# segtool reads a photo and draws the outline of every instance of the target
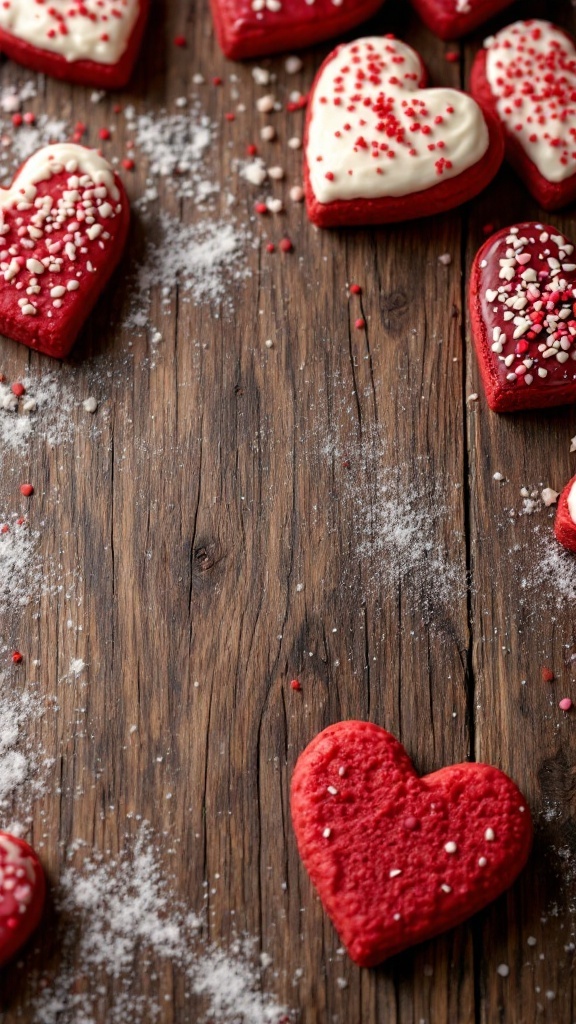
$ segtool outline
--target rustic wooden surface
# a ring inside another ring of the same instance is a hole
[[[559,849],[576,856],[574,813],[575,722],[556,708],[560,696],[576,696],[571,663],[574,611],[569,602],[558,608],[549,589],[523,589],[513,546],[531,544],[536,516],[508,517],[524,484],[562,486],[575,470],[568,439],[576,432],[575,410],[500,418],[466,396],[481,389],[469,340],[464,298],[467,272],[485,226],[540,216],[514,175],[505,169],[484,196],[464,209],[428,222],[378,230],[318,233],[308,225],[303,208],[289,206],[284,224],[296,247],[290,257],[250,250],[251,279],[231,285],[234,315],[173,300],[165,311],[153,300],[163,340],[152,368],[146,339],[114,326],[122,300],[122,273],[96,312],[61,376],[72,374],[79,399],[92,392],[91,375],[104,359],[111,376],[98,417],[99,443],[80,428],[65,455],[35,439],[28,464],[7,454],[0,495],[8,508],[23,477],[36,483],[30,521],[42,527],[42,550],[74,588],[13,614],[1,624],[1,641],[39,660],[44,691],[58,695],[60,714],[38,724],[38,740],[61,761],[61,788],[35,806],[32,836],[55,879],[67,844],[78,836],[105,849],[123,846],[128,812],[140,814],[179,843],[177,892],[197,908],[205,898],[203,882],[221,876],[210,897],[205,935],[223,945],[243,929],[259,938],[275,965],[263,974],[263,986],[296,1010],[301,1024],[493,1024],[574,1024],[573,896]],[[371,719],[398,734],[422,772],[471,757],[491,762],[512,773],[534,809],[537,835],[531,863],[514,890],[470,923],[373,971],[361,971],[337,953],[339,943],[299,863],[287,809],[290,774],[298,754],[318,730],[346,716]],[[216,48],[205,1],[166,0],[156,4],[138,75],[120,99],[158,110],[189,90],[192,70],[223,77],[222,88],[205,88],[202,104],[217,121],[231,108],[231,71],[247,113],[223,127],[218,158],[242,217],[251,217],[255,192],[230,172],[231,162],[260,131],[250,66],[229,66]],[[384,576],[377,542],[380,474],[391,471],[400,501],[428,486],[447,509],[430,524],[435,543],[449,554],[455,586],[436,585],[432,575]],[[369,29],[396,32],[421,51],[436,83],[464,86],[482,31],[460,48],[433,39],[407,7],[390,1]],[[32,107],[89,123],[93,145],[98,127],[114,120],[112,96],[94,107],[86,90],[48,81]],[[0,974],[0,1018],[4,1024],[33,1024],[27,969]],[[3,339],[0,369],[11,379],[48,369],[49,361]],[[162,1024],[193,1024],[203,1008],[181,1000],[177,989],[162,1010]],[[53,927],[46,927],[28,964],[43,967],[59,962]],[[576,29],[569,1],[523,5]],[[287,84],[305,91],[328,45],[306,53],[304,70]],[[297,181],[299,156],[281,143],[265,151]],[[282,141],[301,130],[302,115],[278,114],[274,120]],[[75,654],[88,663],[88,685],[64,677]],[[128,181],[134,199],[145,186],[144,160]],[[67,725],[82,704],[87,726],[71,739]],[[542,664],[552,665],[559,679],[549,694],[540,677]],[[22,81],[27,74],[4,62],[1,81]],[[346,283],[362,283],[363,300],[347,300]],[[569,212],[551,219],[568,233],[574,226]],[[162,969],[158,986],[171,994],[171,972]],[[184,201],[180,213],[190,223],[200,214]],[[369,325],[365,333],[353,329],[360,308]],[[281,57],[267,63],[286,82]],[[178,32],[189,39],[185,51],[172,45]],[[135,224],[132,257],[141,243],[141,226]],[[122,155],[121,123],[111,152]],[[446,62],[445,52],[458,48],[460,63]],[[293,676],[303,683],[300,695],[288,687]],[[508,979],[495,971],[502,962],[511,967]],[[445,251],[453,255],[450,267],[437,262]]]

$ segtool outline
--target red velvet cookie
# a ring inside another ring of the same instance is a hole
[[[344,34],[372,16],[382,5],[383,0],[211,0],[211,8],[219,43],[226,56],[232,59],[245,59],[312,45],[320,41]]]
[[[45,3],[41,0],[6,0],[0,6],[0,52],[29,68],[71,82],[106,88],[117,88],[125,85],[130,78],[142,39],[149,7],[149,0],[51,0]]]
[[[471,93],[486,112],[498,115],[505,129],[507,157],[539,204],[547,210],[554,210],[576,199],[576,51],[573,40],[559,28],[546,21],[530,20],[513,23],[486,41],[484,50],[477,55],[472,71]]]
[[[0,333],[49,355],[62,358],[69,352],[79,331],[118,263],[123,251],[129,227],[129,203],[121,182],[111,166],[97,151],[69,143],[47,146],[37,152],[21,167],[10,188],[0,191]]]
[[[472,266],[469,295],[472,332],[482,378],[490,407],[497,412],[504,412],[561,405],[576,400],[576,263],[573,245],[555,227],[534,223],[524,223],[496,232],[480,249]]]
[[[42,914],[45,896],[45,878],[39,859],[31,847],[22,840],[12,836],[5,832],[0,832],[0,966],[9,961],[24,944],[39,924]]]
[[[513,2],[513,0],[411,0],[412,4],[431,31],[444,40],[456,39],[469,33],[495,15]]]
[[[572,552],[576,553],[576,476],[574,476],[564,489],[559,497],[555,519],[554,529],[557,540],[566,548]]]
[[[419,55],[403,42],[389,36],[364,38],[338,47],[329,55],[317,74],[309,101],[304,142],[305,156],[304,177],[308,218],[321,227],[386,223],[436,214],[462,204],[482,190],[495,175],[503,159],[503,136],[497,117],[484,115],[473,99],[460,91],[443,88],[425,89],[427,73]]]
[[[404,949],[458,925],[507,889],[526,863],[533,835],[529,807],[515,784],[503,772],[483,764],[465,763],[448,767],[420,779],[403,747],[391,734],[368,722],[345,721],[327,728],[312,741],[299,758],[292,779],[291,806],[299,852],[324,905],[352,959],[361,966],[373,966]]]

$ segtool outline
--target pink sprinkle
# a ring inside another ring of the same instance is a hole
[[[569,698],[564,698],[560,700],[559,705],[560,709],[564,711],[569,711],[572,707],[572,700]]]

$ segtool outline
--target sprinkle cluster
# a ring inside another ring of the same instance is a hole
[[[111,237],[106,225],[121,211],[121,204],[115,202],[105,184],[96,184],[88,174],[79,174],[76,160],[69,160],[65,166],[56,162],[50,163],[50,179],[39,185],[33,199],[24,187],[18,196],[11,192],[9,202],[0,205],[0,273],[4,280],[3,288],[9,285],[19,294],[18,303],[22,317],[32,317],[41,314],[51,318],[80,287],[83,276],[95,272],[96,268],[88,255],[105,249]]]
[[[498,111],[508,130],[515,134],[543,175],[553,182],[567,176],[566,169],[572,174],[576,169],[576,52],[570,40],[556,27],[544,21],[526,21],[516,23],[486,41],[488,52],[487,74],[492,92],[498,99]]]
[[[0,940],[18,927],[22,917],[26,912],[33,898],[33,884],[34,873],[28,858],[22,855],[19,847],[5,838],[0,846]]]
[[[109,31],[110,25],[125,18],[133,6],[133,0],[51,0],[50,4],[45,6],[45,11],[48,17],[48,25],[46,32],[47,39],[53,40],[59,37],[65,37],[84,19],[86,23],[97,24],[101,26],[100,42],[107,43],[110,39]],[[20,6],[14,4],[14,0],[3,0],[2,5],[5,11],[10,12],[13,6]],[[41,4],[44,8],[44,0],[35,0],[35,4]]]
[[[491,345],[509,384],[530,385],[537,379],[541,384],[550,377],[566,379],[566,362],[576,359],[576,263],[572,262],[574,247],[563,236],[536,224],[526,224],[511,229],[509,234],[491,251],[491,261],[483,260],[480,267],[485,268],[498,261],[498,282],[484,290],[483,295],[487,313],[486,320],[491,332]]]

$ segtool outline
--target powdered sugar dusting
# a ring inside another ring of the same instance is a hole
[[[66,922],[62,937],[62,961],[56,976],[36,977],[37,989],[33,997],[34,1021],[38,1024],[100,1024],[106,1012],[106,1024],[146,1024],[161,1013],[162,982],[157,982],[151,995],[132,991],[132,980],[143,963],[152,971],[165,962],[185,986],[186,998],[197,997],[203,1004],[202,1020],[223,1024],[280,1024],[287,1011],[261,990],[259,969],[255,967],[253,943],[246,939],[237,940],[228,951],[203,947],[200,936],[202,918],[171,894],[169,882],[162,873],[157,844],[151,830],[144,825],[123,853],[114,858],[84,851],[80,867],[69,866],[62,876],[56,896],[57,907]],[[115,997],[111,1007],[108,1002],[110,990],[106,983],[113,980]],[[90,990],[82,991],[87,980]]]
[[[29,687],[21,691],[15,688],[14,680],[3,673],[0,677],[0,811],[2,815],[2,828],[17,834],[23,831],[28,820],[32,804],[45,790],[46,781],[42,768],[47,768],[50,762],[29,734],[32,721],[43,715],[43,704],[35,691]],[[17,809],[18,821],[10,821],[9,815],[12,805]]]
[[[0,516],[2,527],[0,531],[0,612],[4,613],[11,609],[24,606],[29,603],[31,592],[42,590],[42,569],[37,550],[38,533],[31,530],[25,522],[19,524],[18,517],[14,514],[7,517]]]

